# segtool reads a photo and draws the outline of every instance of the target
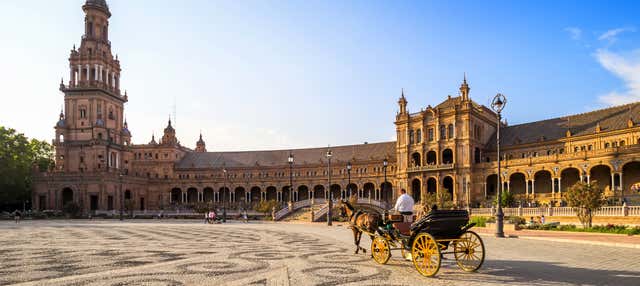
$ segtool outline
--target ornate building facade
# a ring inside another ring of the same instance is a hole
[[[569,116],[510,126],[501,122],[503,173],[496,173],[495,135],[498,117],[492,110],[471,100],[469,85],[464,77],[458,97],[448,96],[442,103],[411,113],[403,91],[400,96],[398,113],[395,119],[397,141],[332,147],[331,169],[328,168],[327,148],[237,152],[208,152],[201,134],[194,151],[181,145],[170,119],[159,141],[153,136],[148,144],[134,145],[123,112],[129,95],[120,91],[120,60],[113,56],[109,39],[110,9],[104,0],[87,0],[82,7],[85,14],[85,31],[79,48],[73,47],[69,59],[69,82],[61,82],[60,91],[64,93],[64,108],[55,127],[55,169],[35,175],[33,197],[34,209],[60,209],[69,202],[76,202],[85,212],[119,209],[126,201],[136,209],[153,210],[199,202],[225,202],[232,205],[250,205],[262,200],[295,201],[344,197],[350,194],[376,201],[393,202],[398,188],[405,188],[420,202],[428,193],[449,192],[455,204],[462,206],[480,204],[496,194],[498,175],[504,183],[501,187],[513,193],[522,202],[559,203],[563,192],[577,181],[598,182],[610,196],[635,195],[636,184],[640,181],[640,125],[633,120],[640,120],[640,102]],[[294,159],[290,166],[289,157]]]

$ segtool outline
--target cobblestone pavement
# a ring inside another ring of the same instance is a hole
[[[355,254],[350,230],[340,223],[333,227],[317,224],[230,223],[226,224],[206,225],[200,222],[167,220],[163,221],[26,221],[19,225],[0,221],[0,285],[14,284],[31,285],[425,285],[571,285],[640,285],[640,250],[636,249],[597,246],[511,238],[499,240],[490,236],[483,236],[487,251],[487,259],[478,273],[466,273],[459,270],[452,259],[445,259],[437,278],[425,278],[419,275],[411,263],[400,259],[400,254],[395,252],[387,265],[378,265],[366,255]],[[363,238],[363,247],[369,248],[369,238]]]

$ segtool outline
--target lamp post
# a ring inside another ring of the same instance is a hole
[[[385,190],[386,192],[387,184],[387,171],[388,161],[386,157],[383,161],[384,180],[384,181],[382,190],[384,194]],[[382,195],[381,196],[382,198]]]
[[[120,194],[121,198],[120,203],[120,220],[123,221],[124,207],[124,194],[122,188],[123,190],[123,174],[121,173],[119,174],[120,184]]]
[[[288,157],[288,161],[290,172],[290,176],[289,195],[289,204],[293,203],[292,202],[293,183],[292,182],[292,168],[294,161],[294,157],[291,151]]]
[[[496,230],[495,237],[504,237],[503,224],[503,220],[504,216],[502,208],[502,193],[501,170],[500,145],[500,138],[501,112],[505,106],[507,101],[505,96],[499,93],[492,99],[491,108],[496,112],[497,116],[496,148],[497,158],[497,179],[498,183],[497,200],[496,223]]]
[[[350,174],[352,167],[352,165],[350,161],[348,161],[347,164],[348,183],[347,187],[348,197],[352,196],[351,195],[350,182]]]
[[[327,224],[328,226],[332,226],[332,209],[333,205],[332,202],[331,181],[331,162],[332,152],[330,148],[329,147],[326,153],[326,156],[328,160],[328,180],[329,198],[327,214]]]
[[[223,217],[222,221],[225,222],[226,222],[226,206],[227,202],[226,200],[227,186],[226,181],[227,183],[227,170],[223,165],[223,177],[224,175],[223,182]]]

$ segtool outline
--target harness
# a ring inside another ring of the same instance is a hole
[[[353,213],[350,220],[348,220],[352,223],[351,224],[355,226],[357,218],[359,215],[363,214],[362,210],[359,210],[359,209]]]

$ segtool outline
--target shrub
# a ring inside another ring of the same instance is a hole
[[[574,209],[580,221],[585,228],[590,228],[592,225],[592,217],[593,213],[602,207],[606,201],[603,197],[603,190],[598,185],[596,181],[592,183],[588,184],[582,182],[578,182],[567,190],[564,194],[565,198],[569,206]]]
[[[263,200],[258,203],[255,208],[256,211],[260,212],[265,214],[265,216],[271,213],[272,209],[275,207],[277,212],[279,209],[279,204],[277,201],[273,200],[268,200],[270,201]]]
[[[426,193],[425,198],[423,205],[424,209],[430,209],[435,204],[440,209],[450,209],[453,207],[453,203],[451,195],[448,190],[445,189],[444,191],[440,191],[435,193]]]
[[[476,223],[474,224],[478,227],[485,227],[488,220],[488,218],[484,217],[476,216],[478,217],[472,217],[470,221],[470,223]]]

